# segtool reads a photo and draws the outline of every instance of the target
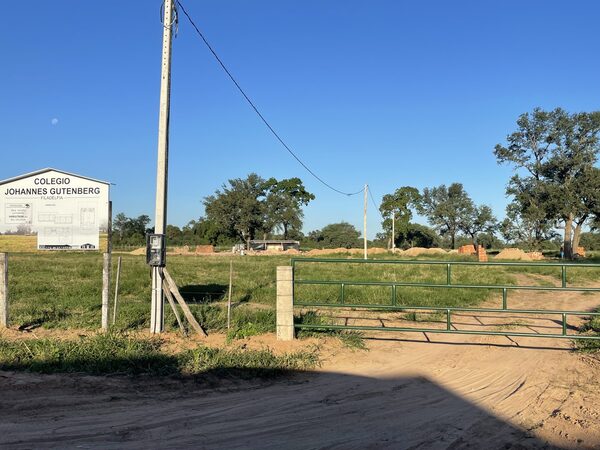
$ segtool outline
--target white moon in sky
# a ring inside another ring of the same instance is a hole
[[[58,118],[53,118],[51,121],[51,123],[53,126],[58,124],[59,120]]]

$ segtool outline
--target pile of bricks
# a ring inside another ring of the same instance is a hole
[[[478,247],[477,254],[479,263],[480,262],[488,262],[488,256],[484,247],[485,246],[479,245]]]
[[[464,245],[458,248],[458,253],[461,254],[476,254],[475,246],[471,244],[467,245]]]

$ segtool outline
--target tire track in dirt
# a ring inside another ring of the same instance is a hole
[[[367,339],[369,351],[354,351],[324,344],[324,363],[320,370],[272,382],[232,383],[216,392],[199,382],[68,376],[47,376],[5,373],[0,375],[0,448],[143,448],[164,447],[220,449],[262,448],[316,449],[581,448],[597,448],[600,443],[600,382],[597,375],[600,366],[595,359],[571,352],[569,340],[451,335],[407,333],[379,333],[376,339]],[[513,305],[523,304],[553,307],[564,301],[574,301],[575,297],[542,296],[512,297]],[[591,296],[585,296],[584,303],[593,307]],[[461,320],[472,321],[467,314]]]

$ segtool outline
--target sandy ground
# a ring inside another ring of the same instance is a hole
[[[413,449],[600,448],[600,358],[573,352],[569,340],[407,333],[380,333],[367,340],[368,351],[345,349],[334,343],[323,345],[324,365],[314,372],[293,374],[280,380],[255,382],[127,379],[116,377],[60,376],[0,372],[0,448],[136,448],[265,449]],[[598,296],[548,292],[509,296],[509,307],[587,309],[600,304]],[[512,318],[514,329],[544,332],[560,332],[560,320],[529,316]],[[507,320],[499,317],[477,317],[466,314],[457,318],[457,327],[496,327]],[[275,346],[277,342],[266,336],[261,345]],[[575,316],[569,326],[578,325]],[[303,345],[295,342],[288,349]]]

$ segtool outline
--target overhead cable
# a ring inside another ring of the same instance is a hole
[[[291,154],[294,159],[316,179],[326,187],[342,195],[351,196],[359,194],[363,192],[364,188],[354,192],[345,192],[334,187],[325,181],[306,165],[285,142],[270,124],[245,92],[226,66],[200,30],[179,0],[175,0],[177,4],[213,56],[247,102],[273,135],[286,150]]]
[[[375,208],[376,212],[377,210],[379,214],[384,221],[385,219],[381,213],[376,203],[372,194],[372,190],[370,186],[369,185],[368,192],[372,203]]]

